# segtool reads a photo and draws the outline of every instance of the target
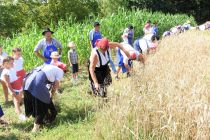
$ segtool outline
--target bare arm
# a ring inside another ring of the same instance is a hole
[[[68,52],[68,57],[69,65],[72,66],[71,59],[70,52]]]
[[[12,87],[11,88],[10,80],[8,75],[4,75],[5,83],[6,81],[7,86],[14,95],[15,93]]]
[[[43,56],[37,51],[34,52],[36,56],[40,58],[45,62],[46,60],[47,59]]]
[[[55,90],[59,89],[60,85],[60,82],[56,80],[53,85],[53,90],[57,91]]]
[[[110,42],[109,45],[110,48],[112,49],[117,47],[121,49],[126,55],[129,59],[130,55],[128,51],[124,49],[123,45],[121,43],[115,42]]]
[[[92,41],[90,39],[90,44],[91,50],[93,48]]]
[[[94,70],[95,72],[95,68],[98,61],[97,55],[93,53],[92,52],[90,59],[90,67],[89,68],[90,74],[95,85],[99,84],[98,83],[98,80],[97,79]]]

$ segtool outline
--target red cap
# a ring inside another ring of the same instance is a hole
[[[104,50],[109,48],[109,40],[107,38],[103,38],[101,39],[96,41],[96,45],[99,49],[100,48]]]
[[[53,63],[53,65],[58,67],[64,71],[65,72],[67,72],[67,68],[66,64],[62,63],[63,62],[59,62],[57,63]]]
[[[135,60],[137,56],[136,57],[136,53],[137,52],[134,51],[130,52],[130,59]]]

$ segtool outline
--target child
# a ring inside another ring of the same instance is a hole
[[[0,77],[3,70],[3,64],[2,66],[3,62],[3,59],[8,56],[4,51],[3,53],[3,47],[4,46],[0,45]],[[5,82],[4,81],[0,79],[0,81],[2,85],[3,90],[5,98],[5,104],[9,103],[8,102],[8,89]]]
[[[56,66],[62,67],[66,73],[67,70],[67,68],[66,64],[63,63],[59,61],[60,57],[59,53],[57,51],[53,51],[55,52],[52,52],[50,57],[52,58],[51,63],[49,64]]]
[[[72,68],[73,78],[74,81],[78,80],[78,56],[76,50],[76,45],[72,42],[71,41],[68,45],[68,46],[70,49],[68,52],[68,57],[69,63]]]
[[[13,52],[14,64],[14,69],[16,70],[16,74],[18,78],[18,80],[21,84],[22,87],[23,85],[23,80],[26,73],[23,67],[23,63],[24,61],[22,57],[22,50],[19,48],[15,48],[11,51]]]
[[[19,115],[19,119],[23,121],[27,120],[26,119],[25,115],[22,114],[20,107],[20,102],[22,98],[22,88],[21,83],[20,83],[16,74],[16,72],[13,67],[14,67],[14,60],[13,58],[8,56],[9,57],[4,58],[3,60],[3,64],[4,70],[2,71],[1,78],[7,85],[8,88],[12,94],[13,98],[13,101],[15,108],[16,113]]]

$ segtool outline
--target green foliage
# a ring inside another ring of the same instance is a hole
[[[0,27],[1,31],[0,32],[0,36],[11,36],[13,32],[14,33],[20,31],[21,31],[21,27],[25,26],[24,25],[24,21],[20,18],[22,18],[22,15],[18,13],[15,12],[20,11],[20,8],[16,7],[18,8],[15,10],[12,9],[17,8],[13,5],[0,5]]]
[[[68,50],[67,45],[68,41],[73,41],[76,43],[80,61],[80,63],[85,63],[88,58],[90,53],[89,36],[89,31],[93,28],[92,23],[95,21],[99,21],[101,24],[101,31],[104,37],[108,38],[112,41],[120,42],[122,33],[125,28],[126,28],[128,24],[133,24],[135,28],[135,38],[142,36],[142,29],[146,21],[150,19],[152,21],[158,21],[159,30],[160,34],[174,26],[179,24],[183,24],[188,19],[194,22],[194,19],[185,15],[176,14],[176,15],[165,14],[157,12],[153,13],[145,10],[134,10],[132,11],[120,10],[116,13],[101,19],[96,17],[95,16],[94,20],[86,20],[82,23],[74,23],[71,20],[67,22],[62,20],[58,22],[58,28],[51,27],[55,32],[54,37],[63,44],[63,48],[62,61],[67,62],[67,52]],[[11,48],[15,46],[19,46],[22,48],[25,61],[25,65],[26,69],[30,69],[37,65],[42,64],[41,60],[34,55],[33,50],[38,41],[38,40],[42,38],[41,34],[42,30],[38,28],[34,23],[31,28],[26,32],[14,35],[12,40],[8,39],[4,39],[0,40],[0,44],[4,44],[6,52],[11,52]]]
[[[145,8],[154,11],[161,11],[165,13],[173,13],[171,14],[178,13],[182,13],[194,16],[197,22],[202,23],[209,19],[210,13],[210,4],[209,0],[170,0],[163,0],[159,1],[155,0],[129,0],[128,9],[135,8]]]
[[[116,13],[117,12],[119,8],[124,8],[128,6],[128,0],[98,0],[99,7],[100,9],[101,15],[109,15],[113,13]]]

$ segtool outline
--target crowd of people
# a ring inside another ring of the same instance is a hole
[[[21,51],[21,48],[14,48],[12,51],[12,56],[8,56],[3,50],[3,46],[0,46],[0,70],[1,78],[0,80],[2,85],[5,98],[5,104],[8,103],[9,92],[13,99],[15,110],[20,120],[24,121],[30,116],[34,117],[34,126],[32,131],[35,132],[39,130],[41,125],[47,123],[51,123],[56,119],[57,112],[52,99],[57,90],[58,91],[61,84],[61,80],[67,71],[67,65],[61,62],[62,44],[51,36],[55,33],[48,28],[42,32],[43,37],[34,48],[35,55],[42,60],[44,64],[31,70],[31,71],[26,74],[24,67],[24,62]],[[119,73],[127,73],[127,77],[131,76],[133,61],[138,61],[144,64],[146,54],[155,52],[158,45],[158,23],[156,22],[152,23],[149,19],[143,28],[144,36],[135,40],[134,39],[134,26],[129,24],[122,34],[122,43],[115,42],[111,42],[103,36],[100,30],[100,23],[96,21],[93,25],[93,29],[89,32],[89,37],[91,49],[90,56],[88,63],[88,69],[91,91],[95,96],[99,96],[103,98],[107,98],[107,87],[112,84],[111,68],[116,80],[120,80]],[[69,47],[68,56],[68,60],[72,73],[72,83],[76,82],[78,79],[79,63],[78,65],[79,59],[76,49],[76,45],[74,42],[70,42],[66,45]],[[116,53],[117,59],[116,63],[112,58],[112,53]],[[21,104],[24,103],[25,113],[21,111]],[[0,107],[0,118],[4,115],[2,108]],[[7,124],[5,120],[0,119],[0,124]],[[190,28],[188,21],[184,26]],[[204,25],[209,28],[209,22]]]
[[[174,27],[173,27],[169,30],[164,32],[162,36],[165,37],[173,35],[176,35],[189,30],[197,30],[202,31],[210,29],[210,21],[208,21],[198,26],[194,27],[191,25],[191,21],[187,20],[183,25],[178,25]]]
[[[24,121],[30,116],[34,117],[34,126],[32,131],[35,132],[40,129],[40,125],[47,123],[51,123],[56,118],[57,112],[52,100],[53,96],[60,86],[60,80],[63,78],[64,74],[67,70],[67,65],[61,62],[62,46],[60,42],[52,37],[54,32],[47,28],[42,32],[43,38],[37,44],[34,49],[35,55],[42,60],[44,64],[31,70],[31,71],[26,74],[24,67],[24,61],[21,48],[14,48],[12,51],[12,56],[7,55],[3,50],[3,46],[0,46],[0,60],[1,82],[5,98],[5,104],[8,104],[10,94],[12,95],[15,111],[18,116],[19,120]],[[144,62],[144,55],[139,43],[135,43],[135,47],[133,49],[134,28],[131,24],[125,29],[122,35],[122,43],[115,42],[111,42],[106,38],[103,37],[100,31],[100,22],[95,22],[92,29],[89,34],[90,45],[91,47],[90,58],[88,62],[88,67],[90,84],[91,90],[94,95],[106,98],[107,96],[107,88],[112,82],[111,70],[109,69],[109,63],[113,72],[116,76],[115,79],[119,81],[119,72],[127,72],[127,76],[129,77],[133,59],[134,60],[139,60]],[[73,42],[69,42],[67,46],[69,47],[68,56],[69,65],[71,66],[72,76],[72,82],[74,83],[78,80],[79,62],[78,54],[76,50],[76,44]],[[116,63],[113,61],[111,53],[116,52],[118,60],[117,64],[118,68],[116,68]],[[145,35],[149,33],[149,29],[148,25],[145,25]],[[24,102],[25,112],[22,111],[20,106]],[[2,109],[0,106],[0,118],[4,114]],[[7,121],[0,120],[1,124],[7,124]],[[155,30],[155,36],[157,33],[157,25],[155,24],[156,29]],[[149,21],[147,24],[151,24]],[[111,51],[112,48],[115,51]]]

